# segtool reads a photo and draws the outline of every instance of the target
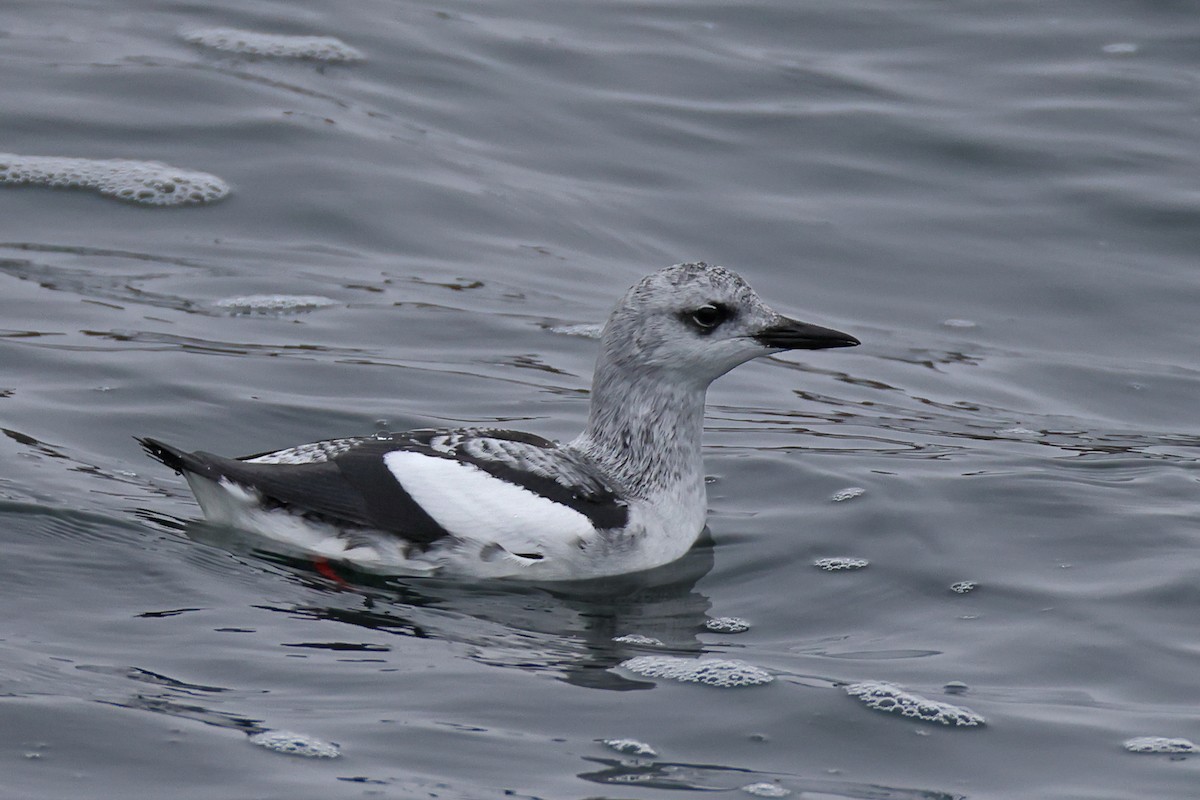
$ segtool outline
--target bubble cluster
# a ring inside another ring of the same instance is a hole
[[[766,782],[759,782],[750,784],[741,787],[741,791],[757,797],[774,798],[784,797],[792,793],[790,791],[776,783]]]
[[[289,295],[274,294],[276,295],[254,295],[226,298],[214,302],[213,307],[230,312],[235,315],[304,313],[318,309],[336,305],[336,301],[323,296]]]
[[[1116,55],[1130,55],[1138,52],[1139,48],[1137,44],[1126,42],[1118,42],[1105,45],[1101,48],[1104,53]]]
[[[746,620],[735,617],[718,617],[716,618],[710,618],[705,621],[705,628],[711,632],[729,634],[743,633],[749,630],[751,626]]]
[[[607,739],[599,740],[606,746],[620,753],[636,756],[649,757],[655,757],[659,754],[654,748],[643,742],[629,738],[621,738],[617,739]]]
[[[227,28],[190,29],[181,33],[182,38],[189,43],[218,50],[246,55],[316,60],[328,62],[350,62],[362,60],[365,56],[362,52],[331,36],[305,36],[270,34]]]
[[[278,753],[309,758],[336,758],[340,756],[340,747],[336,744],[323,741],[305,734],[286,731],[269,730],[250,736],[250,742]]]
[[[604,326],[600,324],[569,324],[567,325],[561,325],[551,326],[547,328],[550,332],[562,335],[573,336],[584,338],[595,339],[600,338]]]
[[[0,153],[0,185],[33,185],[57,188],[84,188],[96,190],[103,195],[126,201],[158,206],[175,206],[213,202],[226,196],[231,189],[223,180],[211,174],[177,168],[160,162],[119,159],[96,159],[42,156],[28,156]]]
[[[866,490],[862,487],[848,487],[835,492],[831,497],[832,502],[844,502],[858,497],[864,494]]]
[[[612,641],[621,643],[645,646],[655,646],[659,647],[664,646],[664,642],[657,638],[634,633],[635,634],[627,634],[613,637]]]
[[[967,580],[969,581],[960,581],[955,583],[950,586],[951,591],[960,594],[965,594],[970,592],[977,588],[977,582]]]
[[[1130,738],[1124,742],[1125,749],[1131,752],[1140,753],[1180,755],[1200,753],[1200,748],[1188,739],[1148,736]]]
[[[813,565],[823,570],[830,571],[838,571],[855,570],[865,568],[869,563],[866,559],[847,557],[827,557],[814,560]]]
[[[875,681],[867,681],[846,686],[847,693],[859,699],[871,708],[921,720],[950,726],[973,727],[985,725],[985,721],[982,716],[968,709],[929,699],[908,692],[890,683]]]
[[[765,684],[773,681],[773,676],[762,668],[736,660],[710,659],[693,660],[679,657],[665,656],[640,656],[624,661],[621,665],[632,672],[647,677],[667,678],[683,682],[699,683],[726,688]]]

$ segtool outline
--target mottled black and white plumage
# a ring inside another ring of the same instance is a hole
[[[606,323],[594,375],[588,426],[576,439],[563,445],[526,433],[486,429],[430,430],[330,440],[234,459],[199,452],[189,453],[147,437],[139,440],[151,456],[185,475],[208,519],[253,530],[313,553],[375,571],[416,574],[440,573],[547,580],[578,579],[631,572],[668,563],[687,552],[705,525],[706,499],[701,449],[705,394],[709,383],[744,361],[789,349],[818,349],[858,345],[853,336],[786,318],[767,307],[737,273],[693,262],[673,266],[646,277],[627,292]]]

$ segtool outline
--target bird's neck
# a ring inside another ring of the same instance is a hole
[[[570,446],[584,453],[621,484],[628,494],[646,499],[659,495],[685,495],[698,498],[703,504],[704,478],[701,453],[706,385],[655,372],[636,374],[622,373],[613,367],[601,365],[594,376],[588,427]]]

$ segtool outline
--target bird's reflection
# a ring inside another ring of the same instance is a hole
[[[290,616],[333,621],[388,634],[445,640],[467,645],[466,654],[481,663],[551,673],[572,684],[600,689],[625,690],[649,688],[654,684],[630,679],[612,671],[617,664],[639,653],[699,654],[703,648],[697,636],[704,628],[711,602],[695,586],[713,568],[713,545],[707,529],[689,553],[676,562],[639,573],[580,581],[534,584],[514,582],[383,576],[350,570],[341,565],[314,562],[306,556],[256,549],[261,540],[231,529],[201,521],[188,521],[177,528],[190,538],[274,565],[287,579],[303,585],[318,602],[258,606]]]

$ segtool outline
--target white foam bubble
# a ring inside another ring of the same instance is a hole
[[[762,668],[738,660],[708,659],[695,660],[671,656],[640,656],[624,661],[621,665],[632,672],[648,677],[660,677],[685,682],[699,683],[726,688],[765,684],[773,681],[773,676]]]
[[[847,693],[859,699],[870,708],[920,720],[950,726],[973,727],[985,725],[985,721],[982,716],[966,708],[928,699],[906,691],[893,684],[877,681],[866,681],[846,686]]]
[[[705,621],[705,628],[709,631],[717,633],[733,634],[747,632],[751,626],[746,620],[735,617],[718,617],[716,618],[710,618]]]
[[[832,502],[844,502],[859,497],[865,493],[865,488],[859,487],[848,487],[835,492],[831,497]]]
[[[547,328],[550,332],[558,334],[593,339],[599,339],[603,329],[603,325],[599,324],[572,324],[566,325],[551,326]]]
[[[637,756],[648,757],[656,757],[659,753],[651,746],[643,742],[629,738],[616,738],[599,740],[606,746],[620,753]]]
[[[998,430],[995,433],[1004,434],[1019,436],[1038,436],[1041,434],[1037,431],[1022,427],[1014,427],[1010,428]]]
[[[226,298],[213,302],[214,307],[237,314],[277,314],[302,313],[336,305],[336,301],[324,296],[290,295],[275,294],[271,295],[254,295]]]
[[[974,581],[966,580],[968,581],[960,581],[953,584],[949,587],[954,593],[965,594],[970,592],[977,588],[978,584]]]
[[[1118,55],[1127,55],[1137,53],[1139,49],[1138,45],[1134,43],[1124,42],[1118,42],[1105,45],[1101,48],[1104,53]]]
[[[316,60],[327,62],[347,62],[360,61],[365,57],[362,52],[331,36],[306,36],[271,34],[228,28],[207,28],[182,31],[180,35],[189,43],[218,50],[246,55]]]
[[[742,792],[758,797],[775,798],[788,796],[792,792],[776,783],[764,782],[758,782],[740,787]]]
[[[870,564],[866,559],[850,557],[825,557],[814,560],[813,565],[821,569],[828,571],[844,571],[861,569],[866,567]]]
[[[967,329],[976,327],[976,323],[974,321],[966,319],[947,319],[942,322],[942,326],[953,328],[960,328]]]
[[[289,731],[269,730],[250,736],[250,742],[278,753],[309,758],[336,758],[340,756],[340,749],[337,744],[326,742],[308,735]]]
[[[211,174],[177,168],[160,162],[119,159],[96,159],[44,156],[27,156],[0,152],[0,185],[32,185],[59,188],[84,188],[96,190],[103,195],[126,201],[158,206],[175,206],[213,202],[226,196],[231,189],[223,180]]]
[[[1124,742],[1125,749],[1131,752],[1155,754],[1168,754],[1175,755],[1200,753],[1200,748],[1194,743],[1187,739],[1149,736],[1130,738]]]
[[[645,646],[664,646],[663,642],[657,638],[634,633],[635,634],[627,634],[613,637],[612,641],[622,643]]]

